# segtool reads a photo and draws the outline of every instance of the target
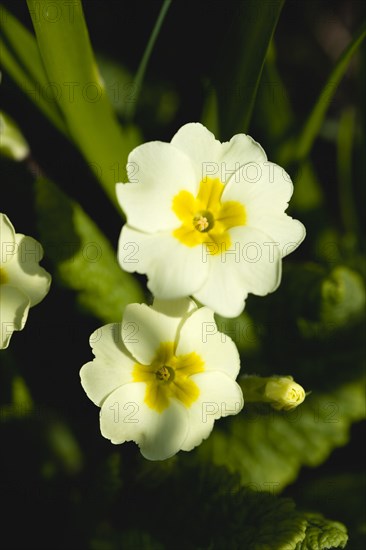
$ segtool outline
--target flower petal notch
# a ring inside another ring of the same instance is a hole
[[[198,309],[194,301],[185,298],[174,301],[155,300],[151,307],[144,304],[131,304],[126,307],[122,322],[103,326],[91,335],[90,342],[95,358],[82,367],[80,373],[82,386],[90,399],[100,408],[100,426],[102,435],[116,445],[132,440],[137,443],[143,456],[150,460],[164,460],[174,455],[180,450],[190,451],[208,437],[212,430],[215,420],[221,417],[238,413],[244,405],[242,392],[235,380],[240,370],[239,354],[232,340],[217,330],[212,311],[206,307]]]
[[[147,274],[148,287],[155,296],[165,301],[191,296],[224,317],[237,317],[243,310],[248,293],[263,296],[276,290],[280,282],[282,258],[296,249],[305,237],[305,227],[285,213],[293,191],[293,185],[289,176],[281,167],[269,161],[260,145],[244,133],[236,135],[228,142],[221,143],[200,123],[190,123],[183,126],[169,143],[155,141],[141,145],[130,152],[127,165],[134,167],[134,180],[124,184],[118,182],[116,190],[119,202],[126,215],[127,221],[120,234],[118,256],[121,267],[126,271]],[[135,252],[131,258],[131,246]]]
[[[0,350],[8,347],[13,332],[24,328],[30,308],[42,301],[49,291],[51,280],[50,274],[43,268],[39,264],[43,256],[43,249],[39,242],[32,238],[15,232],[13,225],[5,214],[0,213],[0,306],[0,329],[1,333]]]

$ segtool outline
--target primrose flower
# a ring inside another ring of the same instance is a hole
[[[235,317],[241,313],[248,293],[262,296],[277,289],[281,278],[281,259],[294,250],[304,240],[305,228],[301,223],[284,214],[294,189],[291,180],[281,167],[268,161],[265,153],[259,144],[245,134],[235,135],[229,142],[221,143],[200,123],[190,123],[182,127],[169,143],[156,141],[143,144],[130,153],[128,160],[131,182],[117,185],[117,198],[127,217],[127,222],[120,235],[118,256],[120,264],[125,271],[147,274],[149,288],[156,297],[169,300],[190,295],[224,317]]]
[[[0,247],[1,252],[0,263],[0,298],[1,331],[0,350],[8,347],[13,331],[23,329],[28,316],[29,308],[41,302],[48,292],[51,281],[51,275],[38,265],[43,256],[43,250],[39,242],[31,237],[16,233],[12,224],[5,214],[0,213]]]
[[[100,424],[102,435],[115,444],[133,440],[138,444],[144,457],[151,460],[161,460],[171,457],[180,450],[190,451],[210,435],[215,420],[221,417],[238,413],[243,406],[242,392],[235,380],[239,372],[240,365],[238,352],[232,340],[218,332],[211,310],[206,307],[198,309],[192,300],[182,299],[168,302],[155,300],[152,307],[142,304],[131,304],[126,307],[122,323],[110,324],[102,327],[93,333],[89,341],[96,359],[82,366],[80,373],[82,385],[88,396],[95,404],[101,407]]]

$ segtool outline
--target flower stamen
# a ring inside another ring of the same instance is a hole
[[[209,225],[206,217],[200,216],[194,218],[194,225],[196,229],[202,232],[206,229],[207,229],[208,225]]]
[[[164,365],[155,372],[157,379],[163,382],[167,382],[172,378],[172,374],[174,377],[174,372],[171,368]]]
[[[207,232],[213,228],[215,220],[214,219],[213,215],[208,211],[201,211],[203,212],[199,212],[194,216],[193,221],[193,225],[196,230],[202,233],[203,233]]]

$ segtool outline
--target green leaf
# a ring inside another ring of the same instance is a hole
[[[348,539],[347,531],[344,525],[338,522],[326,520],[322,515],[318,514],[307,513],[305,516],[308,522],[305,539],[296,546],[296,550],[320,550],[334,548],[343,548],[346,546]]]
[[[12,384],[12,391],[13,397],[12,401],[15,408],[19,407],[29,411],[33,408],[33,401],[29,390],[23,377],[19,376],[14,376]]]
[[[131,120],[133,117],[145,74],[148,64],[151,55],[156,41],[165,18],[171,3],[171,0],[163,0],[163,2],[157,19],[147,44],[134,80],[134,101],[129,103],[127,106],[126,113],[127,119]]]
[[[221,139],[227,140],[231,138],[233,134],[240,132],[247,132],[267,51],[285,0],[275,0],[271,2],[264,2],[259,4],[254,0],[244,2],[237,2],[234,20],[232,28],[225,29],[225,46],[222,50],[222,56],[218,64],[219,69],[214,78],[214,84],[218,98]]]
[[[83,462],[82,453],[77,440],[67,424],[55,416],[51,421],[46,432],[46,439],[48,447],[63,470],[70,474],[76,474],[81,470]],[[50,470],[49,470],[46,465],[43,469],[45,477]],[[51,471],[53,474],[53,467]]]
[[[29,146],[16,124],[8,115],[3,112],[0,112],[0,154],[4,155],[16,161],[22,161],[29,155]]]
[[[336,518],[346,524],[349,532],[350,548],[358,549],[366,547],[366,504],[365,500],[366,488],[366,478],[363,472],[357,473],[345,473],[333,475],[326,475],[322,477],[315,476],[304,485],[299,486],[295,493],[295,499],[302,508],[311,509],[318,509],[327,516]]]
[[[326,112],[331,101],[340,82],[346,71],[350,61],[362,43],[366,35],[366,24],[363,24],[361,28],[356,34],[351,42],[340,57],[332,71],[312,110],[303,129],[297,142],[295,154],[298,161],[304,160],[309,154],[323,122]]]
[[[285,85],[277,68],[276,61],[276,51],[274,41],[269,44],[262,75],[259,85],[258,92],[253,114],[256,124],[266,137],[274,148],[286,138],[293,129],[295,124],[295,118],[294,114]]]
[[[354,108],[347,108],[342,114],[339,123],[337,146],[337,154],[339,197],[340,211],[344,228],[351,233],[356,233],[358,228],[357,212],[354,201],[353,194],[353,181],[352,183],[353,171],[352,166],[353,162],[352,155],[354,138],[356,126],[356,114]]]
[[[57,127],[59,131],[67,135],[67,128],[57,104],[52,95],[52,89],[49,85],[35,38],[4,6],[1,6],[0,29],[4,36],[4,41],[0,40],[2,53],[1,62],[5,69],[26,95],[30,97],[38,107],[53,123]]]
[[[197,450],[202,459],[208,459],[219,465],[225,465],[232,471],[239,472],[243,484],[249,484],[258,490],[269,490],[280,491],[288,484],[295,480],[301,467],[306,466],[314,467],[324,462],[335,447],[348,443],[350,426],[354,422],[365,418],[365,406],[364,383],[357,382],[340,387],[337,391],[327,394],[317,394],[313,393],[306,398],[305,402],[294,411],[281,413],[262,406],[247,405],[241,413],[226,422],[226,430],[220,429],[219,422],[207,441]]]
[[[321,320],[324,324],[333,325],[334,327],[345,326],[351,323],[354,318],[360,318],[364,312],[366,297],[364,282],[361,276],[357,273],[343,266],[337,266],[322,283],[321,292],[322,301],[321,306]]]
[[[129,274],[123,271],[118,265],[115,252],[107,239],[77,203],[71,200],[50,181],[40,177],[36,182],[36,206],[38,213],[41,238],[47,257],[54,263],[56,270],[56,275],[63,284],[69,288],[77,291],[77,299],[80,305],[105,322],[120,321],[125,306],[131,302],[140,302],[144,300],[142,291],[137,281]],[[132,249],[126,251],[133,261],[134,247],[132,242]]]
[[[201,117],[201,123],[205,126],[216,136],[220,135],[218,115],[218,108],[217,95],[214,89],[212,87],[208,92]]]
[[[320,206],[323,200],[323,193],[312,163],[308,159],[295,171],[291,165],[294,159],[295,117],[287,90],[276,65],[276,53],[273,40],[269,47],[258,91],[258,96],[255,106],[254,115],[256,126],[262,131],[272,148],[273,153],[270,159],[282,166],[287,167],[294,182],[294,194],[291,200],[290,207],[302,211],[310,210]]]
[[[31,93],[31,97],[37,106],[50,121],[57,127],[59,131],[67,135],[67,129],[62,119],[52,107],[51,103],[45,100],[42,93],[38,93],[39,87],[29,76],[4,42],[0,38],[1,63],[4,68],[25,94]]]
[[[291,200],[291,206],[300,211],[308,211],[319,207],[324,204],[324,194],[319,179],[311,162],[308,160],[303,162],[295,174],[294,185],[294,194]]]
[[[56,99],[62,112],[71,136],[92,168],[112,202],[119,208],[115,193],[115,182],[126,180],[126,163],[128,152],[139,143],[139,136],[135,128],[121,130],[113,111],[95,61],[80,0],[74,0],[70,5],[61,0],[55,0],[53,5],[58,14],[51,17],[38,0],[28,0],[28,5],[35,30],[39,49],[48,78],[54,89]]]
[[[0,28],[6,39],[10,45],[14,53],[31,78],[41,86],[47,86],[48,82],[46,73],[42,63],[37,44],[34,35],[30,32],[3,6],[1,6]]]
[[[331,539],[340,546],[340,541],[344,539],[345,528],[341,525],[325,520],[322,516],[299,511],[291,499],[276,496],[268,492],[260,492],[248,487],[241,487],[238,475],[230,474],[227,469],[206,463],[202,464],[196,462],[192,455],[181,455],[169,463],[143,463],[133,485],[133,491],[143,490],[144,498],[135,504],[131,503],[130,516],[132,523],[162,542],[167,549],[176,547],[176,533],[179,532],[180,547],[190,550],[196,549],[221,550],[242,548],[246,550],[294,550],[309,537],[315,538],[315,527],[319,550],[328,548]],[[181,528],[181,520],[190,508],[191,512],[183,530]],[[336,526],[342,535],[335,541]],[[159,507],[153,506],[159,494]],[[164,511],[164,523],[161,522],[161,510]],[[171,501],[175,503],[174,507],[170,506]]]

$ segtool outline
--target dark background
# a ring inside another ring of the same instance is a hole
[[[0,487],[5,518],[2,529],[3,548],[57,548],[70,549],[87,547],[90,531],[103,515],[94,501],[96,476],[101,475],[100,464],[110,451],[110,443],[100,436],[96,409],[86,397],[79,383],[78,368],[92,357],[86,344],[91,333],[101,323],[77,309],[72,292],[53,285],[41,308],[35,308],[24,330],[14,335],[10,353],[2,354],[0,393],[3,403],[10,402],[9,381],[14,369],[25,379],[37,406],[34,414],[28,419],[0,422],[1,444],[1,478]],[[174,1],[171,6],[151,57],[135,119],[146,140],[157,139],[169,141],[177,129],[186,122],[200,120],[209,81],[226,46],[239,2],[192,2]],[[290,1],[285,4],[275,35],[278,65],[300,127],[308,115],[331,68],[364,16],[364,3],[356,1]],[[78,200],[116,246],[121,226],[120,218],[99,187],[79,154],[46,120],[7,75],[3,74],[1,89],[3,107],[19,124],[31,147],[33,157],[44,172],[71,196]],[[161,5],[155,1],[134,1],[88,0],[83,2],[85,15],[94,50],[120,63],[133,75],[137,68]],[[15,227],[26,227],[29,235],[37,235],[32,190],[33,176],[26,167],[2,160],[2,182],[1,210],[7,213]],[[284,492],[301,504],[302,488],[324,476],[346,471],[362,471],[365,458],[363,439],[364,424],[357,424],[352,428],[350,444],[334,452],[327,462],[316,470],[304,469],[296,483]],[[335,227],[341,228],[338,198],[333,191],[335,178],[335,141],[322,134],[318,139],[311,157],[321,176],[327,200],[327,217]],[[352,63],[330,106],[328,118],[336,120],[344,106],[355,105],[364,114],[365,69],[363,63]],[[85,465],[74,472],[49,443],[50,433],[59,421],[70,426],[83,451]],[[118,512],[122,527],[139,524],[131,511],[132,488],[126,484],[125,497]],[[31,30],[31,23],[25,1],[7,0],[2,3]],[[164,90],[169,90],[174,104],[170,115],[163,120],[156,115],[155,106]],[[134,444],[125,444],[122,467],[133,469],[137,458]],[[360,176],[354,183],[359,217],[363,220],[364,182]],[[249,132],[266,148],[266,138],[254,117]],[[355,173],[363,174],[365,159],[355,155]],[[347,512],[339,502],[335,519],[348,521]],[[318,510],[327,512],[329,503],[319,502]],[[297,257],[306,259],[307,244]],[[43,265],[51,271],[46,258]]]

